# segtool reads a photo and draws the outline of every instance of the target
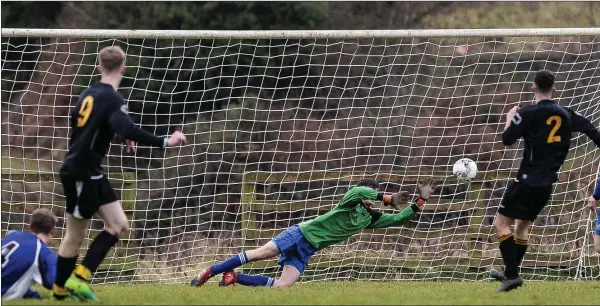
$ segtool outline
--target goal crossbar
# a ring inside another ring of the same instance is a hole
[[[421,30],[267,30],[261,31],[183,30],[119,30],[97,29],[40,29],[6,28],[1,30],[1,37],[42,37],[55,38],[59,37],[70,38],[127,38],[178,39],[331,39],[354,38],[437,38],[450,37],[454,38],[463,37],[499,37],[503,36],[518,37],[563,36],[591,36],[600,35],[600,28],[552,28],[518,29],[443,29]]]

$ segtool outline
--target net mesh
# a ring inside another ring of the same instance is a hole
[[[403,227],[366,231],[316,254],[308,268],[303,281],[351,279],[372,280],[393,279],[416,280],[428,279],[475,280],[488,278],[487,269],[502,266],[491,224],[509,179],[518,167],[523,143],[504,149],[500,140],[507,109],[532,103],[531,82],[534,73],[542,68],[556,72],[558,102],[583,114],[597,126],[600,122],[600,44],[594,36],[561,37],[294,39],[159,39],[137,38],[110,39],[3,37],[1,41],[2,91],[2,232],[13,229],[25,230],[32,209],[47,206],[59,215],[59,232],[50,245],[57,247],[64,229],[64,197],[57,173],[68,145],[68,115],[80,92],[98,80],[96,56],[101,47],[120,44],[126,52],[128,70],[120,88],[134,120],[147,130],[163,136],[178,127],[190,139],[190,145],[160,151],[141,146],[135,155],[125,153],[114,143],[104,164],[129,216],[132,228],[105,260],[93,282],[101,283],[158,281],[186,282],[202,269],[233,254],[265,243],[280,230],[328,211],[361,177],[378,177],[387,193],[405,190],[414,193],[417,180],[428,174],[441,178],[442,188],[423,214]],[[574,134],[569,155],[551,199],[532,229],[529,250],[522,273],[526,279],[587,279],[600,277],[599,260],[592,250],[592,216],[583,203],[592,192],[600,153],[585,135]],[[453,162],[464,157],[476,160],[481,174],[471,184],[459,184],[450,177]],[[244,266],[246,271],[271,274],[277,272],[276,259]],[[102,228],[102,222],[94,219],[83,249]]]

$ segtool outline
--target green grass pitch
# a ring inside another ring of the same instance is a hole
[[[522,287],[512,292],[499,294],[494,291],[499,283],[491,282],[378,282],[356,281],[340,281],[299,284],[291,288],[256,288],[239,286],[220,288],[214,282],[200,288],[193,288],[183,285],[145,284],[113,285],[98,285],[94,288],[100,300],[99,304],[209,304],[213,305],[270,304],[291,304],[295,305],[312,304],[422,304],[478,304],[544,305],[542,304],[567,305],[600,304],[600,281],[568,281],[528,282]],[[45,300],[36,301],[26,300],[2,302],[7,305],[30,304],[42,305],[49,304],[79,304],[75,302],[58,303],[50,299],[48,291],[43,291]]]

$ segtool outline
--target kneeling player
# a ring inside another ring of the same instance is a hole
[[[56,260],[56,254],[46,245],[55,233],[56,217],[52,212],[46,209],[39,209],[33,212],[29,226],[29,232],[15,231],[9,232],[2,240],[2,274],[1,278],[2,282],[2,299],[7,300],[22,298],[40,298],[39,293],[29,288],[34,281],[42,285],[47,289],[51,289],[55,278]]]
[[[600,200],[600,172],[597,179],[597,183],[592,196],[588,199],[588,206],[591,210],[596,212],[596,223],[594,231],[594,247],[596,252],[600,253],[600,209],[597,209],[597,201]]]
[[[240,253],[220,263],[208,268],[191,281],[191,286],[201,286],[214,276],[224,272],[220,285],[225,286],[237,283],[248,286],[267,286],[288,287],[293,285],[303,273],[311,257],[318,251],[333,244],[344,241],[351,236],[365,229],[383,228],[403,225],[413,218],[420,208],[430,196],[435,186],[433,178],[428,178],[418,186],[421,195],[409,207],[396,214],[383,214],[371,209],[375,200],[383,201],[386,205],[391,205],[396,208],[408,199],[408,193],[386,194],[376,192],[380,183],[374,180],[363,180],[347,192],[337,206],[327,213],[316,218],[293,226],[287,229],[263,246],[257,249]],[[280,278],[276,279],[258,275],[249,275],[233,272],[234,269],[246,263],[271,258],[280,254],[279,264],[284,267]]]

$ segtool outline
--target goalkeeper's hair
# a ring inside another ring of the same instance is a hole
[[[371,188],[376,189],[379,187],[379,182],[373,179],[364,179],[360,181],[359,181],[357,185],[355,186],[363,186]]]
[[[543,70],[538,72],[537,72],[534,78],[534,82],[535,86],[539,92],[544,93],[549,93],[552,89],[554,86],[555,77],[553,73],[547,70]]]

